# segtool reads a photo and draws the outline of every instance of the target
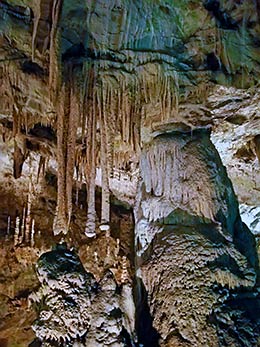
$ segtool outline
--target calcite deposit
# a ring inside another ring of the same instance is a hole
[[[0,346],[7,347],[135,346],[256,347],[260,346],[259,287],[260,183],[260,104],[259,89],[260,67],[260,1],[188,0],[179,1],[161,0],[74,0],[6,0],[0,2],[0,263]]]

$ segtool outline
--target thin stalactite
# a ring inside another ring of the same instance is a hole
[[[35,8],[34,15],[33,25],[32,40],[32,61],[36,60],[35,59],[35,51],[36,47],[35,46],[37,35],[38,27],[41,15],[41,1],[34,1]]]
[[[67,226],[65,208],[66,204],[65,195],[66,197],[65,190],[65,170],[66,166],[65,163],[66,157],[65,159],[64,142],[65,112],[64,108],[65,98],[65,85],[63,85],[59,95],[59,101],[57,111],[57,154],[58,172],[57,179],[58,183],[57,192],[57,201],[56,214],[54,220],[54,224],[53,228],[54,234],[67,233]]]
[[[55,234],[63,233],[66,234],[69,230],[72,211],[72,194],[76,149],[76,140],[79,112],[77,92],[73,77],[73,72],[70,67],[68,72],[69,76],[68,81],[63,86],[60,94],[59,105],[57,113],[57,150],[58,172],[58,186],[57,207],[53,230]]]
[[[87,193],[87,220],[86,224],[85,231],[86,236],[92,237],[96,235],[95,228],[96,230],[96,220],[95,197],[95,191],[96,169],[96,147],[97,137],[96,139],[97,125],[96,92],[94,89],[93,94],[92,102],[88,106],[90,111],[88,115],[89,115],[88,120],[88,149],[87,147],[88,153],[88,167],[87,188],[88,186]]]
[[[103,92],[97,94],[98,98],[99,119],[100,125],[100,160],[102,180],[102,185],[101,208],[101,224],[105,224],[109,223],[110,219],[110,202],[109,181],[107,157],[107,143],[106,128],[105,130],[106,124],[105,99]]]
[[[78,121],[79,110],[78,106],[78,102],[75,91],[71,87],[70,94],[69,117],[68,125],[67,146],[67,152],[66,175],[66,192],[67,210],[68,226],[71,218],[72,210],[72,193],[73,181],[75,161],[76,137],[77,133]]]
[[[55,103],[56,101],[59,89],[59,52],[58,54],[59,46],[59,32],[58,23],[62,5],[62,0],[54,0],[52,8],[52,22],[50,34],[49,65],[49,83],[50,97],[51,101]]]

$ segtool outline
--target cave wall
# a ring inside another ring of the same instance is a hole
[[[55,244],[66,241],[68,252],[77,252],[85,270],[91,274],[101,289],[86,307],[94,322],[107,301],[121,310],[124,315],[112,317],[111,329],[118,324],[115,343],[171,346],[206,345],[213,346],[258,346],[258,316],[253,308],[258,307],[257,290],[258,266],[257,254],[260,218],[259,75],[259,1],[186,0],[174,2],[166,0],[153,1],[103,0],[89,1],[49,0],[9,0],[0,2],[0,137],[0,235],[2,243],[1,306],[0,344],[8,346],[28,346],[33,340],[32,324],[40,310],[36,303],[26,308],[29,295],[42,290],[35,271],[36,258],[55,248]],[[56,342],[37,332],[38,326],[35,322],[35,334],[47,345],[53,343],[87,343],[86,336],[66,342],[55,333]],[[104,326],[101,337],[88,325],[93,344],[102,344],[109,319],[101,314]],[[240,219],[239,208],[243,220],[253,232],[254,237]],[[96,308],[99,296],[104,304]],[[19,328],[15,338],[13,332],[17,323]],[[20,320],[20,314],[26,311],[24,320]],[[107,285],[113,289],[101,291]],[[57,286],[65,279],[61,276]]]

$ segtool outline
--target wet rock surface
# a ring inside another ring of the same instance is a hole
[[[259,242],[260,160],[259,76],[260,72],[259,3],[249,0],[159,1],[100,0],[96,1],[44,0],[8,0],[0,2],[0,239],[1,243],[0,314],[0,345],[8,347],[71,346],[186,346],[259,346],[259,327],[257,246]],[[241,221],[238,211],[238,202],[242,219],[253,232],[254,237]],[[31,295],[38,302],[28,307],[28,299]],[[40,283],[34,271],[37,262]],[[60,246],[66,240],[69,249]],[[35,334],[30,327],[34,322]],[[226,169],[222,165],[215,146]],[[58,249],[50,250],[59,243]]]
[[[255,240],[246,226],[242,224],[234,191],[216,151],[210,140],[208,132],[202,131],[187,134],[180,132],[158,136],[144,150],[141,160],[141,171],[142,179],[139,189],[139,199],[135,213],[136,223],[135,233],[138,262],[137,274],[147,293],[148,306],[153,320],[152,324],[158,333],[161,346],[259,346],[259,318],[257,310],[251,309],[259,305],[258,283],[259,277],[259,268]],[[203,206],[203,194],[209,194],[212,198],[206,198]],[[147,339],[146,346],[150,345]],[[205,202],[211,201],[212,205]]]
[[[38,318],[33,325],[33,329],[36,335],[43,346],[70,346],[74,345],[87,346],[134,346],[134,315],[134,305],[131,292],[131,287],[124,285],[119,288],[112,272],[107,271],[99,282],[96,281],[91,273],[85,271],[76,253],[67,249],[66,245],[58,245],[55,249],[50,252],[43,254],[37,262],[37,275],[41,285],[38,291],[30,295],[30,300],[34,302],[38,312]]]

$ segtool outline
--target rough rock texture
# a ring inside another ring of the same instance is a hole
[[[32,249],[28,247],[13,249],[12,242],[1,239],[0,278],[0,346],[28,346],[34,338],[34,334],[32,330],[31,326],[36,317],[36,312],[28,306],[28,297],[39,285],[34,269],[34,265],[41,253],[39,249]]]
[[[259,346],[259,316],[256,309],[259,305],[258,288],[259,265],[254,238],[248,229],[241,221],[238,210],[238,206],[232,186],[216,150],[210,141],[208,131],[204,129],[186,133],[178,128],[175,132],[157,136],[143,151],[141,159],[141,173],[142,179],[139,189],[139,196],[135,214],[136,224],[135,234],[138,260],[137,275],[147,294],[147,302],[153,322],[153,327],[158,331],[160,346]],[[144,335],[145,346],[158,344]]]
[[[211,138],[217,149],[227,170],[228,174],[232,181],[235,192],[241,205],[240,211],[242,219],[257,236],[259,232],[259,203],[260,199],[259,190],[260,184],[259,145],[258,141],[260,125],[259,102],[259,89],[253,88],[246,90],[239,90],[232,88],[219,87],[208,98],[207,105],[212,111],[214,125]]]
[[[42,255],[37,263],[37,274],[41,285],[39,291],[30,295],[30,300],[37,303],[37,307],[39,312],[37,321],[33,325],[33,329],[38,339],[42,342],[42,346],[70,345],[77,346],[132,346],[134,337],[134,313],[133,309],[134,305],[130,288],[126,284],[119,288],[115,280],[112,272],[106,272],[103,278],[97,283],[92,274],[85,271],[80,261],[75,252],[67,250],[65,245],[60,245],[56,249]]]
[[[165,0],[86,0],[7,0],[0,3],[0,237],[3,244],[0,304],[3,310],[0,332],[0,345],[11,347],[26,347],[32,340],[32,330],[28,328],[35,316],[31,306],[25,314],[25,320],[19,324],[23,306],[18,303],[20,294],[11,290],[21,280],[23,305],[38,281],[33,270],[36,258],[56,244],[64,241],[78,253],[85,270],[91,273],[101,286],[123,286],[122,293],[114,295],[114,289],[101,289],[93,298],[92,317],[103,317],[89,326],[89,346],[108,336],[107,343],[122,331],[121,343],[131,344],[123,325],[133,339],[133,302],[130,293],[134,287],[136,310],[136,331],[139,343],[147,346],[168,345],[256,346],[258,337],[257,294],[256,278],[258,269],[254,238],[240,220],[235,192],[239,202],[242,219],[254,233],[259,244],[260,158],[259,78],[260,74],[260,7],[258,1],[190,0],[177,1]],[[127,324],[115,311],[116,317],[101,314],[106,301],[132,317]],[[211,126],[211,139],[219,153],[234,187],[234,191],[207,132]],[[78,300],[93,295],[79,283]],[[146,190],[138,191],[140,172]],[[77,327],[80,333],[88,327],[87,320]],[[135,222],[131,214],[136,206]],[[134,248],[134,222],[136,244]]]

